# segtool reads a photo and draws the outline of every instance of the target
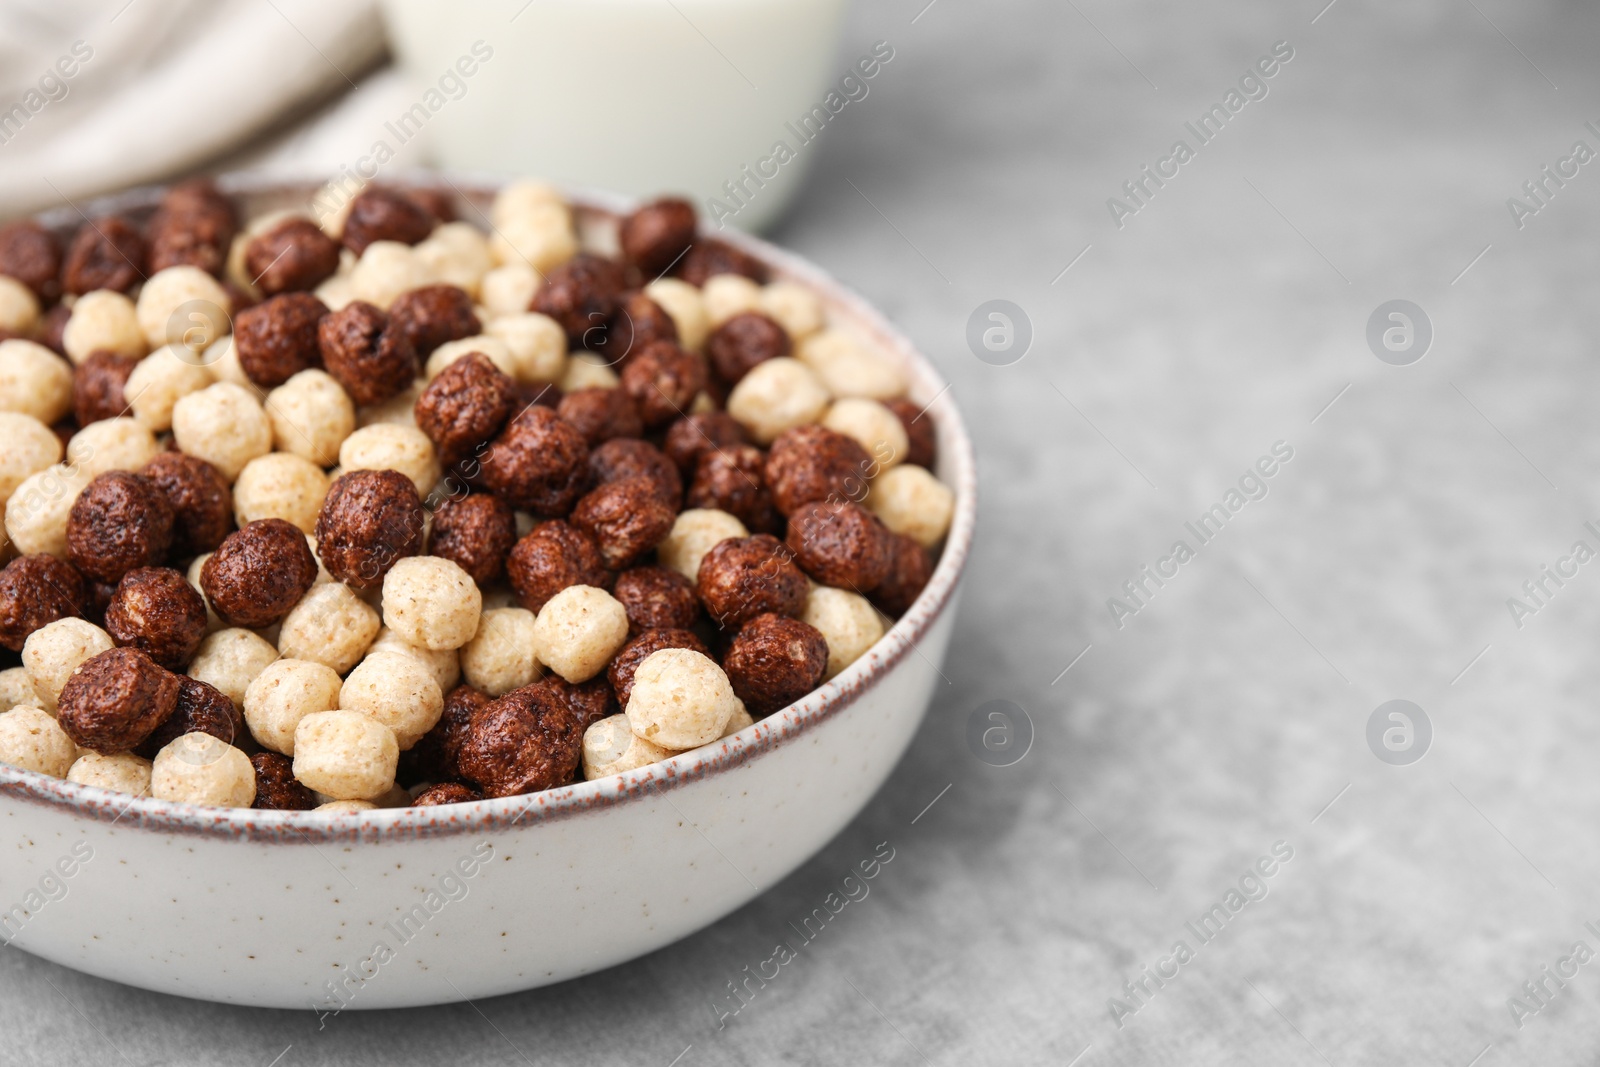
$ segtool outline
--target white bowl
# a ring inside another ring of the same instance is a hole
[[[887,777],[922,721],[950,635],[975,517],[974,460],[957,409],[934,370],[880,315],[813,266],[754,239],[732,238],[784,276],[814,287],[835,319],[852,325],[902,360],[939,433],[938,476],[957,493],[954,523],[932,579],[916,603],[864,657],[809,697],[721,742],[621,776],[524,796],[466,804],[341,815],[204,808],[118,794],[0,765],[0,940],[76,970],[157,991],[229,1003],[326,1011],[423,1005],[501,994],[556,982],[641,956],[718,920],[786,877],[850,822]],[[315,184],[225,182],[253,212],[306,200]],[[596,195],[574,196],[587,230],[601,229],[625,203]],[[148,189],[90,206],[90,214],[148,206],[158,194]],[[492,190],[458,181],[450,185],[484,207]]]

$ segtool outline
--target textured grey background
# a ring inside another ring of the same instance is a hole
[[[312,1014],[226,1008],[125,989],[0,950],[0,1062],[213,1065],[627,1063],[1162,1064],[1580,1064],[1600,1045],[1594,961],[1519,1030],[1505,1001],[1600,922],[1595,635],[1600,625],[1600,562],[1590,563],[1518,631],[1504,601],[1581,536],[1594,518],[1595,246],[1600,163],[1588,165],[1519,233],[1504,205],[1520,186],[1600,120],[1592,56],[1600,19],[1590,4],[1457,0],[1394,5],[1358,0],[1274,4],[894,2],[855,13],[840,64],[885,37],[898,55],[824,138],[811,184],[777,236],[883,306],[945,368],[977,438],[983,489],[979,542],[943,687],[912,752],[860,819],[789,881],[709,930],[628,966],[552,989],[435,1010],[342,1015],[320,1032]],[[1265,499],[1251,504],[1121,631],[1110,626],[1104,602],[1279,439],[1296,449]],[[1119,232],[1104,203],[1278,39],[1296,56],[1234,122]],[[802,957],[720,1031],[707,1005],[883,840],[897,857]],[[1038,735],[1026,759],[1006,770],[980,764],[963,742],[970,710],[999,697],[1026,707]],[[1036,336],[1028,357],[1006,369],[980,364],[962,340],[969,311],[994,296],[1027,308]],[[1365,746],[1366,717],[1390,697],[1414,699],[1432,717],[1433,749],[1412,767],[1385,766]],[[1438,334],[1422,363],[1384,366],[1365,347],[1367,315],[1395,296],[1421,304]],[[1203,947],[1184,929],[1280,839],[1295,855],[1217,939]],[[1197,955],[1119,1030],[1106,1001],[1182,937]]]

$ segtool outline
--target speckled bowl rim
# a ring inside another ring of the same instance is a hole
[[[956,505],[951,528],[931,580],[911,607],[856,663],[807,697],[718,742],[624,774],[522,796],[423,808],[397,808],[338,814],[215,808],[130,796],[0,764],[0,798],[44,805],[79,817],[159,833],[281,844],[355,843],[502,832],[524,823],[537,824],[637,802],[737,767],[794,740],[852,705],[917,648],[924,634],[950,609],[971,548],[976,522],[976,464],[971,442],[947,384],[927,358],[879,312],[816,265],[753,236],[701,227],[706,232],[754,254],[782,277],[803,283],[821,294],[830,312],[896,355],[912,379],[912,394],[931,397],[928,409],[940,431],[941,480],[956,491]],[[73,225],[82,217],[150,208],[165,186],[144,186],[37,216],[48,225]],[[223,175],[218,182],[230,194],[260,198],[314,193],[326,178],[267,173]],[[504,180],[476,175],[445,175],[430,171],[385,178],[455,192],[479,210]],[[635,206],[631,198],[589,190],[562,190],[576,210],[580,227],[613,219]],[[474,221],[480,228],[492,228],[486,215]]]

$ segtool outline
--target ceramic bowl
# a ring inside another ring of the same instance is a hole
[[[334,1011],[432,1004],[495,995],[557,982],[641,956],[713,923],[782,880],[846,826],[890,774],[922,720],[949,640],[975,519],[974,460],[959,414],[935,369],[885,319],[814,266],[755,239],[725,235],[769,264],[775,275],[803,282],[822,295],[830,316],[870,337],[903,363],[939,434],[938,476],[957,493],[953,526],[932,580],[915,604],[864,657],[807,698],[713,745],[622,775],[531,795],[459,805],[343,814],[215,809],[136,798],[0,765],[0,940],[76,970],[152,990],[227,1003]],[[251,212],[306,203],[315,183],[234,179],[223,183]],[[574,194],[585,240],[602,246],[626,202],[600,195]],[[471,205],[462,215],[482,225],[493,187],[458,179],[445,185]],[[142,190],[83,207],[90,214],[148,209],[160,191]],[[75,211],[45,221],[72,225]]]

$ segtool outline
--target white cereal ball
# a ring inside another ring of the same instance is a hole
[[[697,578],[701,560],[709,550],[724,539],[749,536],[749,532],[739,519],[727,512],[716,509],[686,509],[679,514],[667,536],[657,547],[658,558],[661,564],[684,575],[693,583]]]
[[[720,409],[716,402],[705,391],[696,394],[687,414],[693,415],[709,413]]]
[[[568,359],[563,374],[558,383],[559,388],[566,394],[587,388],[616,388],[621,380],[618,373],[598,355],[590,352],[573,352]]]
[[[874,480],[866,501],[867,505],[892,531],[909,537],[928,548],[932,548],[942,540],[949,528],[954,510],[954,493],[924,468],[906,465],[885,472]]]
[[[62,334],[62,344],[73,363],[82,363],[94,351],[104,349],[120,355],[136,359],[144,356],[149,349],[134,303],[126,296],[111,290],[96,290],[77,298]]]
[[[414,798],[407,789],[399,785],[395,784],[386,792],[366,802],[371,804],[375,809],[396,808],[412,806]]]
[[[424,261],[417,257],[410,246],[395,241],[374,241],[362,253],[349,278],[357,298],[386,309],[403,293],[430,284],[434,280],[432,272]]]
[[[282,518],[309,534],[313,531],[330,483],[322,469],[307,459],[286,452],[276,452],[257,457],[246,464],[236,480],[233,490],[234,511],[237,525],[241,527],[252,521],[268,518]]]
[[[769,444],[786,429],[818,422],[828,407],[830,394],[813,371],[797,360],[789,357],[778,357],[760,363],[735,385],[727,400],[727,411],[761,445]]]
[[[421,663],[428,669],[443,693],[448,693],[460,682],[461,674],[458,651],[453,649],[435,651],[411,643],[385,626],[366,652],[369,656],[381,652],[390,652],[409,656]]]
[[[71,367],[54,352],[42,345],[22,339],[0,340],[0,411],[13,412],[29,415],[48,425],[54,424],[71,411],[73,402],[73,372]]]
[[[494,266],[486,237],[469,223],[452,222],[439,225],[430,236],[415,246],[412,252],[427,266],[438,281],[456,286],[475,298],[479,294],[482,278]]]
[[[57,778],[66,777],[76,758],[77,748],[54,717],[40,708],[22,705],[0,714],[0,762]]]
[[[263,746],[286,755],[294,755],[297,726],[305,716],[338,708],[342,680],[332,669],[320,663],[303,660],[279,659],[265,667],[247,687],[242,712],[253,737]]]
[[[179,265],[162,269],[146,280],[141,288],[136,307],[136,316],[145,339],[151,350],[190,337],[196,328],[205,332],[191,347],[204,348],[222,333],[232,309],[232,302],[225,289],[210,274],[194,266]],[[175,323],[174,317],[184,305],[196,301],[198,314],[193,317],[185,315]]]
[[[242,713],[249,687],[279,656],[277,649],[258,634],[243,628],[225,628],[212,633],[203,639],[187,670],[190,677],[211,685],[228,697]]]
[[[124,387],[124,394],[135,418],[152,432],[161,433],[171,428],[173,406],[182,397],[205,388],[214,382],[211,373],[190,350],[181,346],[161,346],[135,366]]]
[[[513,365],[512,378],[523,384],[559,381],[564,374],[568,358],[565,331],[552,319],[535,311],[500,316],[489,323],[487,331],[490,336],[504,343],[510,354]]]
[[[625,713],[633,734],[663,747],[680,750],[694,748],[718,739],[740,704],[725,673],[712,659],[696,651],[685,649],[663,649],[651,654],[639,665]]]
[[[584,682],[604,670],[611,659],[627,640],[628,624],[626,612],[622,605],[604,590],[593,586],[575,585],[562,590],[549,600],[537,614],[534,629],[534,651],[540,661],[569,683]]]
[[[135,418],[121,416],[96,421],[74,434],[65,449],[67,465],[79,469],[91,477],[109,471],[139,471],[159,453],[161,446],[150,429]]]
[[[192,559],[186,572],[186,580],[196,592],[200,593],[207,606],[207,625],[206,632],[208,636],[224,629],[224,625],[216,615],[204,593],[200,580],[200,576],[205,563],[213,553],[204,553]]]
[[[215,381],[240,386],[259,400],[267,394],[246,375],[240,362],[233,335],[229,334],[218,339],[201,353],[200,360]]]
[[[826,388],[837,397],[863,397],[882,400],[895,398],[906,394],[907,382],[904,372],[881,351],[840,330],[829,329],[814,334],[796,345],[796,357],[813,370]]]
[[[722,733],[723,738],[729,737],[754,724],[754,720],[750,715],[744,704],[740,701],[734,713],[730,718]]]
[[[750,279],[738,274],[724,273],[715,275],[708,279],[702,289],[703,301],[710,325],[715,328],[739,313],[761,310],[762,287]]]
[[[349,275],[340,273],[329,277],[315,288],[314,293],[331,311],[338,311],[359,298],[354,283]]]
[[[414,484],[420,497],[424,497],[440,479],[442,472],[432,441],[417,427],[385,423],[379,423],[360,428],[346,438],[339,450],[339,464],[344,473],[359,470],[395,470],[407,476]]]
[[[542,667],[534,652],[535,614],[525,608],[508,607],[483,611],[476,634],[460,651],[461,668],[468,684],[494,697],[532,683],[542,674]]]
[[[307,369],[296,374],[267,394],[264,406],[272,426],[274,447],[280,451],[301,457],[322,468],[337,464],[340,445],[355,430],[356,420],[354,404],[343,388],[323,370]]]
[[[283,657],[320,663],[342,675],[351,670],[361,659],[378,634],[381,625],[379,613],[344,583],[330,582],[313,586],[282,620],[278,641],[278,651]]]
[[[401,750],[408,750],[439,722],[443,708],[443,695],[430,671],[416,659],[397,653],[382,652],[368,655],[350,672],[341,689],[338,705],[342,710],[360,712],[383,724],[392,731]]]
[[[482,608],[482,595],[472,577],[453,561],[433,556],[410,556],[397,561],[385,575],[382,585],[383,622],[403,640],[436,651],[458,649],[469,642],[477,631]]]
[[[7,501],[27,478],[48,468],[62,459],[62,447],[59,437],[46,425],[33,416],[15,412],[0,412],[0,503]]]
[[[864,398],[844,398],[834,402],[820,422],[824,427],[852,438],[862,445],[881,471],[897,465],[904,460],[909,450],[909,439],[904,425],[894,413],[878,401]]]
[[[676,753],[637,736],[631,730],[627,716],[619,713],[593,723],[585,731],[582,742],[582,767],[585,780],[593,780],[622,773],[659,762]]]
[[[516,263],[526,265],[540,276],[572,258],[579,246],[570,215],[564,205],[552,203],[537,206],[521,212],[501,223],[496,223],[496,229],[490,240],[490,249],[497,266]]]
[[[272,451],[272,425],[257,398],[242,387],[227,383],[217,383],[179,399],[173,410],[173,434],[181,451],[211,463],[231,484],[250,460]]]
[[[417,378],[404,390],[380,404],[356,409],[356,426],[361,427],[382,424],[415,427],[415,404],[427,385],[425,378]]]
[[[39,706],[41,702],[35,693],[25,667],[17,667],[0,671],[0,713],[18,705]]]
[[[31,332],[40,317],[40,308],[38,300],[32,290],[12,277],[0,274],[0,330],[18,334]]]
[[[78,468],[55,464],[24,479],[5,503],[5,527],[8,538],[20,554],[48,553],[63,558],[67,556],[66,529],[70,511],[78,496],[92,477]]]
[[[366,800],[337,800],[320,804],[312,810],[331,815],[354,813],[377,810],[378,805]]]
[[[256,798],[256,779],[252,763],[240,749],[208,733],[196,731],[182,735],[165,746],[157,755],[152,766],[150,788],[155,799],[208,806],[249,808]]]
[[[663,309],[673,321],[678,332],[680,346],[691,351],[700,351],[711,330],[711,325],[701,290],[691,284],[676,278],[661,278],[648,283],[643,290],[646,295]]]
[[[308,715],[299,723],[294,741],[293,776],[310,789],[339,800],[363,800],[384,795],[394,784],[400,748],[393,730],[376,719],[361,712],[349,710],[332,710]]]
[[[776,281],[763,288],[760,300],[760,310],[782,325],[792,340],[797,342],[820,331],[825,326],[825,315],[821,300],[812,290],[798,283],[787,281]]]
[[[70,617],[54,621],[30,634],[23,645],[22,659],[34,692],[43,707],[53,712],[56,708],[60,692],[70,677],[83,662],[114,647],[114,642],[105,630],[82,618]]]
[[[75,760],[66,776],[69,781],[142,797],[151,796],[152,768],[151,761],[130,753],[107,755],[89,751]]]
[[[483,353],[503,374],[516,378],[517,360],[506,341],[498,337],[481,334],[444,343],[434,350],[427,360],[424,371],[426,380],[430,381],[451,364],[471,352]]]
[[[544,183],[526,179],[521,179],[509,183],[497,192],[491,207],[490,217],[494,226],[498,227],[516,218],[545,209],[553,207],[565,210],[565,204],[559,192],[553,187]]]
[[[321,560],[316,538],[308,533],[306,539],[308,546],[317,562],[317,576],[314,580],[314,585],[326,584],[333,581],[332,577],[327,571]],[[338,474],[337,470],[329,475],[330,485],[337,478]]]
[[[519,261],[496,267],[484,275],[480,287],[480,293],[483,305],[496,317],[519,314],[527,311],[533,296],[540,284],[540,277],[527,265]]]
[[[824,680],[833,678],[866,652],[884,633],[877,611],[867,599],[853,592],[828,586],[811,587],[801,619],[821,632],[828,646],[828,662]]]

